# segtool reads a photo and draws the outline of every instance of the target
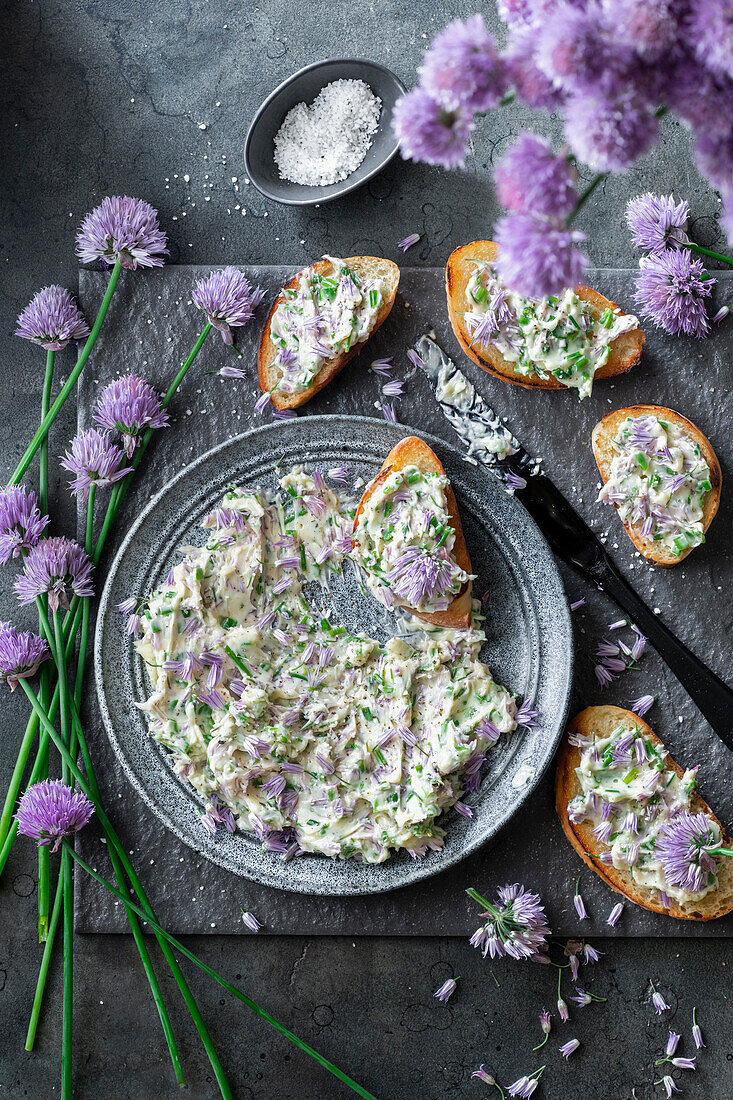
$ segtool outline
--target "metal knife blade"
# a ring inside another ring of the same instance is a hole
[[[525,506],[543,533],[554,553],[594,585],[607,593],[637,624],[669,666],[722,741],[733,751],[733,691],[709,669],[663,624],[620,573],[595,534],[458,368],[430,337],[421,335],[415,346],[444,415],[467,448],[466,460],[483,463]],[[481,444],[480,433],[485,433],[489,443]]]

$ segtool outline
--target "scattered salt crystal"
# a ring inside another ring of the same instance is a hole
[[[346,179],[359,167],[372,143],[372,136],[377,129],[382,103],[365,82],[360,80],[337,80],[323,87],[311,105],[301,102],[288,112],[274,140],[274,157],[281,178],[304,185],[322,186]]]

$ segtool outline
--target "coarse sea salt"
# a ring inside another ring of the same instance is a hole
[[[323,87],[311,105],[301,102],[289,111],[274,139],[274,157],[281,178],[303,185],[322,186],[346,179],[359,167],[372,143],[372,136],[377,128],[382,106],[381,101],[364,81],[340,79]]]

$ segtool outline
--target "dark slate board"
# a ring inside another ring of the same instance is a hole
[[[531,392],[493,380],[461,355],[446,318],[442,269],[404,269],[396,308],[368,349],[307,406],[303,413],[342,412],[375,415],[379,380],[364,368],[376,356],[392,354],[408,391],[398,410],[402,422],[456,442],[424,379],[407,361],[405,351],[419,334],[431,328],[481,392],[599,533],[607,534],[612,555],[639,592],[692,649],[721,675],[730,676],[733,624],[730,598],[733,569],[730,540],[733,506],[726,492],[705,546],[672,571],[653,568],[639,558],[611,509],[594,503],[598,476],[590,446],[591,428],[609,409],[644,402],[668,405],[688,416],[709,436],[721,460],[725,484],[733,464],[733,402],[730,389],[731,321],[724,322],[707,341],[668,337],[649,328],[642,365],[618,380],[598,383],[591,398],[580,403],[572,392]],[[594,874],[582,866],[562,834],[553,809],[551,771],[526,808],[515,817],[495,844],[441,875],[410,888],[365,898],[314,898],[273,890],[230,875],[179,843],[145,807],[124,778],[110,749],[90,690],[85,718],[108,809],[143,878],[161,923],[176,933],[243,932],[239,909],[254,911],[270,934],[467,935],[477,926],[476,908],[463,894],[471,884],[486,894],[505,882],[521,881],[542,895],[557,935],[714,936],[733,935],[733,917],[709,923],[677,922],[629,906],[614,932],[604,922],[616,898]],[[648,650],[637,672],[627,672],[607,691],[599,692],[592,672],[594,644],[618,614],[613,604],[569,571],[562,572],[571,601],[585,596],[586,605],[574,615],[577,655],[572,711],[600,701],[624,705],[644,692],[660,695],[648,718],[679,763],[701,765],[700,789],[726,825],[733,820],[732,759],[656,654]],[[211,269],[182,266],[152,272],[124,273],[101,336],[79,388],[79,421],[86,428],[98,389],[119,374],[136,370],[163,391],[200,330],[201,317],[191,304],[192,281]],[[111,543],[107,564],[122,534],[144,501],[194,457],[262,420],[252,410],[256,385],[255,352],[265,304],[250,327],[237,334],[241,360],[213,332],[174,404],[175,423],[155,441]],[[86,876],[77,876],[76,925],[81,932],[126,931],[125,918],[110,896]],[[631,310],[633,272],[607,269],[590,274],[589,283]],[[93,315],[103,293],[105,275],[84,270],[80,276],[80,299],[86,314]],[[267,291],[266,303],[295,269],[289,266],[243,269]],[[80,851],[95,865],[109,867],[90,829],[79,835]],[[212,372],[231,362],[249,370],[247,381],[223,380]],[[578,874],[590,919],[580,923],[571,902]],[[725,272],[716,290],[719,305],[733,287],[733,273]]]

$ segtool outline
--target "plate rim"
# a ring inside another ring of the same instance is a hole
[[[555,624],[569,644],[562,649],[567,655],[561,687],[564,699],[561,711],[556,712],[553,733],[546,743],[545,759],[521,790],[519,801],[500,816],[489,836],[478,836],[459,850],[439,860],[429,858],[407,864],[411,872],[401,880],[346,889],[326,883],[324,889],[314,889],[311,881],[301,885],[281,882],[266,869],[236,869],[217,855],[216,849],[206,845],[204,835],[199,845],[148,792],[135,773],[117,736],[105,696],[102,654],[105,630],[119,628],[112,619],[111,593],[120,563],[140,528],[168,492],[196,468],[211,460],[217,453],[238,446],[244,439],[291,430],[289,424],[309,422],[315,427],[346,419],[351,423],[378,426],[383,431],[386,423],[379,418],[343,413],[300,416],[297,421],[275,422],[257,426],[221,442],[197,457],[176,473],[144,506],[127,531],[109,566],[95,619],[94,650],[94,674],[96,694],[104,729],[117,761],[135,792],[161,823],[189,848],[234,875],[277,889],[317,896],[348,897],[384,893],[403,888],[445,871],[494,841],[499,833],[524,806],[539,785],[551,764],[563,733],[571,698],[575,658],[569,602],[557,563],[542,532],[524,507],[525,519],[536,531],[555,578],[561,599],[562,621]],[[389,424],[389,430],[401,431],[404,435],[417,434],[433,447],[445,448],[458,460],[465,459],[457,447],[443,438],[408,425]],[[483,464],[479,464],[485,473],[491,473]],[[384,865],[390,865],[392,856]]]

